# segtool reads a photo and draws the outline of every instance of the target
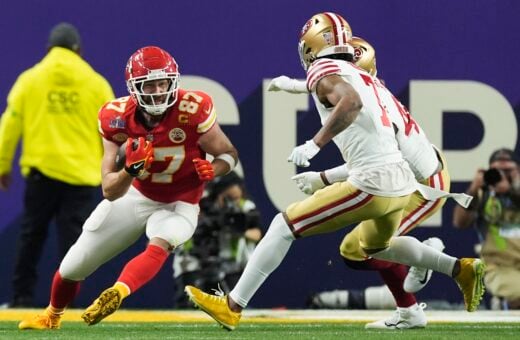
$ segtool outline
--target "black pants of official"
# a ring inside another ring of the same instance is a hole
[[[34,306],[34,290],[37,279],[37,267],[48,233],[49,225],[53,219],[56,225],[58,241],[58,253],[60,261],[79,236],[82,230],[82,225],[101,198],[99,187],[70,185],[47,177],[34,168],[26,179],[26,187],[24,197],[24,209],[21,222],[21,228],[16,251],[16,259],[13,280],[13,295],[11,305],[15,307],[27,307]]]

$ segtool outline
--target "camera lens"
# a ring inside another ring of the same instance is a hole
[[[484,184],[492,186],[496,184],[501,181],[502,177],[500,171],[494,168],[493,168],[486,170],[483,175]]]

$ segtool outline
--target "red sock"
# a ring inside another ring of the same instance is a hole
[[[127,263],[117,281],[125,284],[129,287],[131,294],[153,278],[157,274],[168,257],[169,253],[160,247],[153,245],[148,245],[144,252],[135,257]]]
[[[80,281],[74,281],[63,279],[57,270],[52,281],[50,303],[52,307],[59,309],[67,307],[73,300],[79,291],[80,285]]]
[[[404,291],[403,286],[405,278],[408,272],[406,266],[400,264],[372,258],[362,261],[354,261],[343,258],[346,265],[354,269],[359,270],[378,271],[380,274],[384,282],[390,289],[398,307],[408,307],[416,303],[415,295]]]
[[[379,272],[385,283],[389,288],[393,295],[396,301],[397,307],[409,307],[417,302],[414,295],[410,293],[405,292],[403,288],[404,281],[408,272],[407,266],[400,264],[396,264],[388,268],[379,270]]]

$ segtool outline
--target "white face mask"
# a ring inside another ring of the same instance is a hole
[[[161,70],[159,72],[151,73],[147,76],[127,80],[127,85],[129,93],[137,100],[139,106],[141,106],[149,115],[161,115],[170,107],[174,105],[177,99],[179,73],[166,73]],[[163,86],[157,85],[159,80],[168,80],[168,86]],[[147,83],[153,83],[155,86],[147,86]]]

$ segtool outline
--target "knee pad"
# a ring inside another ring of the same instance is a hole
[[[92,273],[91,267],[86,261],[85,256],[82,256],[82,253],[74,244],[69,250],[61,262],[58,270],[62,278],[67,280],[76,281],[83,281],[86,277]],[[97,268],[97,266],[94,267]]]
[[[383,251],[389,247],[390,241],[382,237],[377,237],[380,235],[373,235],[375,236],[368,239],[360,239],[360,247],[364,253],[368,255],[372,255],[378,252]]]
[[[164,240],[174,247],[178,247],[190,239],[194,233],[196,226],[186,217],[175,212],[164,210],[160,210],[153,213],[148,219],[146,229],[146,234],[149,239],[155,238],[159,238]]]
[[[342,257],[346,260],[357,261],[362,261],[365,259],[366,255],[362,249],[360,245],[360,241],[355,232],[349,232],[345,237],[342,242],[340,246],[340,253]]]

